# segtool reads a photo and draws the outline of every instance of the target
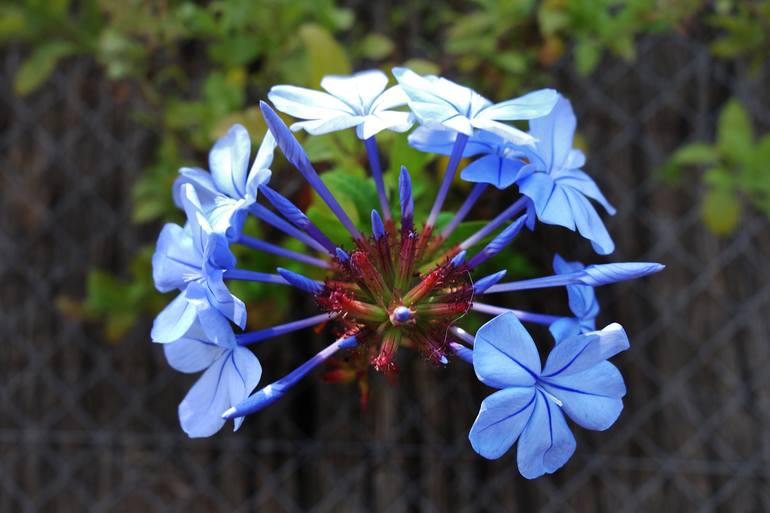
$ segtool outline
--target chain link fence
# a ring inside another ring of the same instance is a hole
[[[9,79],[20,64],[21,51],[12,50],[0,55],[0,333],[5,334],[0,362],[0,512],[8,512],[389,512],[717,512],[770,512],[770,224],[764,216],[748,211],[735,234],[719,240],[700,221],[701,180],[694,174],[683,188],[664,187],[655,171],[682,142],[712,137],[717,114],[728,97],[736,96],[748,106],[758,130],[770,130],[768,69],[752,74],[712,59],[704,42],[682,36],[655,36],[641,40],[635,63],[607,60],[592,77],[580,77],[566,65],[557,71],[557,87],[572,98],[589,151],[589,169],[619,212],[608,224],[617,244],[616,259],[665,262],[665,273],[600,290],[601,322],[621,321],[632,339],[632,349],[617,359],[629,389],[621,419],[605,434],[575,430],[579,448],[570,462],[555,475],[528,482],[516,472],[514,451],[497,461],[485,461],[472,452],[466,436],[485,392],[466,365],[437,369],[419,360],[405,361],[397,387],[375,379],[369,410],[360,411],[354,387],[322,386],[316,374],[276,405],[248,420],[238,433],[225,432],[206,440],[189,440],[179,428],[175,408],[194,379],[171,370],[148,337],[150,319],[145,319],[118,344],[103,341],[99,327],[62,316],[56,302],[63,296],[82,297],[87,270],[96,266],[127,275],[128,260],[140,243],[154,238],[158,229],[130,224],[130,188],[153,149],[153,133],[131,120],[144,104],[108,83],[88,59],[70,59],[42,90],[24,99],[13,96]],[[260,347],[268,381],[286,372],[322,346],[318,336],[304,331]],[[542,256],[567,247],[577,238],[558,230],[548,231]],[[563,308],[563,298],[546,296],[543,300]],[[297,316],[311,305],[296,303]]]

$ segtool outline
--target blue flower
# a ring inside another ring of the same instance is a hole
[[[574,313],[574,317],[566,317],[559,320],[550,325],[549,329],[557,343],[572,336],[595,330],[595,322],[600,310],[593,286],[581,284],[574,284],[566,286],[570,310]],[[557,254],[553,260],[553,268],[555,273],[561,275],[579,272],[585,269],[585,265],[579,262],[567,262]]]
[[[188,373],[204,372],[179,404],[178,411],[181,427],[191,437],[207,437],[213,435],[223,427],[225,420],[220,416],[222,412],[242,402],[256,387],[261,377],[262,369],[259,360],[249,349],[238,345],[231,329],[215,344],[207,335],[200,322],[195,321],[183,338],[164,345],[165,356],[171,367],[181,372]],[[235,419],[234,430],[238,429],[243,422],[243,418]]]
[[[601,219],[589,199],[597,200],[611,216],[615,211],[589,176],[580,169],[585,163],[585,157],[581,151],[572,148],[573,138],[576,126],[576,119],[569,101],[562,97],[548,116],[530,121],[530,133],[537,141],[533,149],[527,151],[534,171],[518,181],[519,191],[532,200],[537,217],[544,223],[562,226],[577,231],[592,242],[593,249],[601,254],[610,254],[614,249],[614,244]]]
[[[166,224],[161,232],[153,258],[153,278],[157,289],[162,293],[177,289],[182,292],[155,318],[151,334],[153,341],[163,343],[172,342],[182,337],[197,318],[210,339],[218,343],[226,339],[229,328],[228,318],[243,329],[246,319],[246,313],[244,303],[229,292],[223,280],[224,272],[235,267],[235,258],[229,249],[226,237],[214,231],[205,216],[194,187],[190,183],[181,186],[181,198],[189,223],[183,228],[174,224]]]
[[[236,124],[231,127],[225,136],[219,139],[212,148],[209,154],[209,166],[211,173],[198,168],[182,168],[173,188],[175,201],[180,208],[183,202],[181,191],[184,184],[190,184],[195,188],[201,205],[210,225],[215,232],[226,234],[230,240],[236,239],[240,233],[247,214],[247,209],[256,202],[259,187],[268,182],[271,176],[270,167],[276,143],[269,130],[265,135],[250,170],[249,165],[251,146],[249,134],[242,125]]]
[[[551,111],[558,99],[558,93],[552,89],[537,90],[521,97],[494,104],[471,89],[457,84],[444,78],[433,76],[421,76],[406,68],[394,68],[393,73],[409,99],[409,107],[422,125],[435,129],[449,129],[471,137],[477,129],[491,132],[518,145],[530,145],[535,141],[532,135],[500,121],[529,120],[545,116]]]
[[[385,129],[403,133],[413,125],[409,112],[391,110],[407,104],[407,98],[400,86],[395,86],[386,90],[388,78],[382,71],[370,70],[347,76],[326,76],[321,81],[321,86],[326,92],[288,85],[279,85],[271,88],[268,97],[277,109],[297,118],[307,120],[295,123],[291,127],[293,131],[304,129],[309,133],[315,135],[356,127],[357,136],[361,139],[368,139]]]
[[[463,180],[476,183],[486,183],[494,186],[499,189],[504,189],[519,181],[525,176],[532,171],[533,167],[521,159],[526,156],[525,151],[520,147],[497,135],[486,131],[477,131],[468,140],[463,153],[463,157],[482,155],[464,168],[460,175]],[[424,127],[420,127],[409,136],[409,144],[419,150],[425,152],[451,155],[457,133],[449,130],[435,130]]]
[[[552,349],[543,368],[534,341],[513,313],[508,311],[485,324],[476,334],[473,351],[473,364],[478,378],[487,385],[500,390],[484,400],[469,435],[472,446],[483,458],[498,459],[518,440],[517,463],[520,473],[529,479],[553,472],[563,466],[573,454],[576,444],[573,434],[567,424],[564,413],[577,424],[590,430],[606,430],[616,421],[623,407],[622,398],[626,392],[624,382],[617,368],[605,360],[629,347],[627,336],[619,324],[611,324],[602,330],[575,336],[562,341]]]

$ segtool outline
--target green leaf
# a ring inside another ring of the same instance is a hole
[[[721,236],[727,235],[733,232],[737,226],[741,216],[741,205],[736,194],[730,190],[719,188],[712,188],[706,191],[701,210],[702,217],[705,224],[710,231],[716,235]]]
[[[24,62],[17,72],[15,78],[14,89],[17,94],[24,95],[30,93],[36,89],[48,78],[55,68],[58,61],[62,58],[76,53],[77,47],[70,42],[57,40],[44,43],[37,47],[29,57]]]
[[[351,74],[351,66],[345,51],[337,42],[329,31],[319,25],[307,24],[299,28],[299,35],[304,44],[308,59],[309,84],[314,87],[319,86],[321,80],[325,75],[334,74]]]
[[[381,34],[372,33],[374,34],[368,34],[360,43],[360,52],[362,57],[374,60],[381,60],[387,57],[392,53],[395,46],[393,42],[387,37]]]
[[[585,39],[581,39],[576,42],[574,49],[574,56],[576,68],[581,75],[589,75],[596,67],[601,56],[601,50],[600,46],[592,41]]]
[[[743,106],[737,100],[732,99],[725,106],[720,115],[717,126],[717,146],[722,154],[733,162],[738,163],[744,162],[747,157],[753,142],[753,131],[748,114]]]
[[[716,149],[711,145],[703,143],[692,143],[684,146],[680,148],[672,155],[671,160],[679,165],[704,165],[714,163],[718,157]]]

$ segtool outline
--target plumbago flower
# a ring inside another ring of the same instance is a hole
[[[625,389],[618,370],[605,360],[629,346],[625,333],[617,323],[595,332],[598,307],[593,288],[658,272],[664,266],[653,263],[619,263],[584,265],[554,257],[554,275],[504,283],[505,266],[490,275],[479,275],[479,267],[502,252],[536,218],[549,223],[555,210],[561,219],[585,219],[585,205],[572,197],[605,199],[578,168],[583,163],[569,147],[575,124],[564,114],[565,102],[554,90],[544,90],[495,104],[468,89],[440,77],[423,77],[399,67],[393,72],[400,84],[387,90],[387,77],[379,71],[324,78],[324,92],[288,86],[275,86],[268,95],[276,107],[303,120],[291,126],[315,134],[355,127],[366,148],[381,209],[371,211],[371,228],[357,226],[322,180],[292,132],[266,102],[259,105],[269,130],[248,173],[250,146],[245,129],[236,125],[214,146],[210,156],[211,173],[183,168],[173,191],[188,217],[186,226],[167,225],[161,233],[153,263],[156,286],[160,291],[180,290],[179,296],[155,319],[152,340],[164,344],[169,365],[183,372],[203,372],[179,407],[181,426],[191,436],[210,436],[228,419],[241,420],[281,398],[297,381],[323,362],[333,362],[325,382],[357,382],[361,392],[368,390],[369,371],[397,374],[400,352],[413,348],[437,365],[448,365],[451,358],[472,363],[481,382],[500,390],[486,399],[470,434],[472,447],[484,457],[498,458],[518,440],[519,471],[529,478],[553,471],[567,462],[576,444],[562,413],[586,429],[607,429],[620,414]],[[416,218],[410,173],[401,165],[398,181],[399,213],[390,213],[389,191],[385,188],[375,134],[383,130],[406,131],[415,119],[421,125],[409,139],[421,150],[451,155],[430,213],[425,219]],[[245,280],[292,287],[312,296],[320,311],[317,315],[258,330],[234,332],[231,323],[245,327],[245,305],[227,291],[226,280]],[[287,375],[254,391],[261,376],[261,364],[248,346],[320,324],[330,324],[336,340]],[[351,235],[346,243],[335,244],[299,207],[268,184],[273,154],[276,145]],[[479,301],[481,296],[549,287],[566,287],[572,316],[555,315],[502,308]],[[472,210],[489,183],[501,189],[516,184],[523,195],[460,244],[447,244],[447,239]],[[325,278],[321,281],[278,267],[274,273],[239,269],[229,248],[234,243],[318,268]],[[434,233],[435,222],[463,156],[479,156],[460,176],[477,183],[440,233]],[[248,215],[306,244],[308,252],[298,252],[242,234],[243,223]],[[543,367],[536,347],[521,322],[549,326],[557,342]],[[474,336],[460,328],[461,317],[471,310],[496,316]],[[505,123],[512,120],[530,120],[529,133]],[[554,187],[550,197],[544,193],[546,181]],[[586,235],[582,222],[574,221],[580,234]],[[391,110],[406,105],[410,111]]]

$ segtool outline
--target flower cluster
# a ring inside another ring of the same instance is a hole
[[[231,418],[238,429],[244,417],[272,404],[319,363],[332,362],[326,381],[365,380],[369,369],[390,374],[398,371],[396,355],[400,348],[414,349],[439,366],[454,360],[472,364],[480,382],[499,390],[485,399],[469,436],[473,448],[485,458],[500,458],[518,439],[518,468],[527,479],[550,473],[564,465],[576,447],[564,414],[581,427],[602,431],[613,424],[622,410],[625,387],[620,373],[607,359],[630,346],[624,330],[616,323],[596,331],[595,320],[600,309],[593,288],[657,272],[664,266],[653,263],[619,263],[587,265],[554,257],[552,276],[503,283],[506,269],[479,277],[479,266],[507,248],[525,226],[533,230],[538,221],[578,231],[601,254],[611,253],[615,247],[591,200],[611,214],[615,211],[584,171],[585,155],[572,147],[576,121],[570,102],[554,90],[545,89],[495,104],[470,89],[436,76],[423,77],[407,69],[395,68],[396,85],[388,88],[389,78],[379,70],[322,79],[323,91],[284,85],[273,87],[267,96],[276,108],[300,120],[289,128],[265,101],[260,105],[268,130],[251,164],[250,136],[243,126],[235,125],[214,145],[209,156],[209,170],[182,168],[173,189],[175,203],[186,212],[187,224],[164,226],[153,259],[153,277],[160,292],[179,290],[178,296],[155,318],[152,341],[163,344],[168,363],[180,372],[203,373],[178,407],[181,426],[190,437],[212,436]],[[355,127],[365,146],[380,206],[371,212],[371,233],[362,233],[320,177],[291,130],[319,134]],[[417,125],[407,139],[418,150],[450,156],[427,219],[416,219],[409,171],[401,166],[394,212],[385,183],[376,137],[383,130],[404,133]],[[293,287],[314,297],[320,314],[256,331],[246,331],[246,305],[227,289],[229,280],[245,280]],[[335,341],[286,376],[255,391],[261,377],[261,364],[248,345],[326,322],[334,327]],[[278,147],[350,234],[349,244],[337,245],[291,200],[269,186],[274,148]],[[558,316],[507,309],[480,302],[481,296],[548,287],[566,287],[572,315]],[[233,243],[320,268],[326,277],[321,282],[282,268],[270,273],[238,268],[230,247]],[[450,237],[490,186],[519,192],[498,215],[460,243],[449,243]],[[459,176],[475,184],[458,210],[439,231],[437,221],[462,158],[475,157]],[[305,254],[248,236],[242,228],[249,215],[308,246]],[[548,325],[555,342],[543,366],[535,343],[521,322]],[[456,324],[471,310],[495,316],[472,336]],[[528,121],[528,132],[514,126],[510,121]],[[347,359],[329,359],[341,351]]]

